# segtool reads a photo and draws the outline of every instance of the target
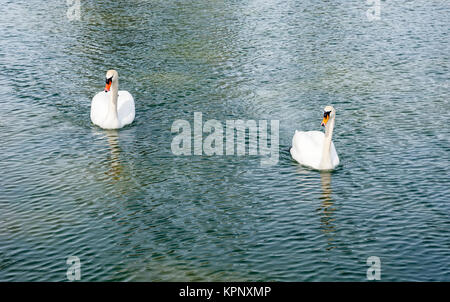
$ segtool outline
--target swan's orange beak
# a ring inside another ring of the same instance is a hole
[[[321,126],[326,126],[327,123],[329,119],[330,114],[326,112],[325,114],[324,112],[324,115],[323,119],[321,123]]]
[[[112,81],[111,79],[107,79],[106,81],[105,92],[109,92],[111,87]]]

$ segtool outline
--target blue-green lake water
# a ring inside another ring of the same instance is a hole
[[[0,12],[0,281],[66,281],[67,257],[80,257],[82,281],[365,281],[370,255],[381,258],[381,281],[450,281],[450,174],[449,33],[450,1],[381,1],[380,19],[371,21],[365,16],[369,6],[365,0],[316,1],[273,0],[211,1],[130,0],[126,1],[81,1],[80,20],[68,20],[66,0],[2,0]],[[279,120],[280,153],[277,165],[261,166],[259,156],[175,156],[171,150],[171,124],[179,118],[193,123],[194,112],[202,112],[204,120]],[[333,172],[321,172],[302,167],[290,158],[289,147],[295,130],[321,130],[322,109],[331,103],[337,111],[333,140],[342,164]],[[120,87],[134,95],[137,116],[133,124],[117,131],[105,131],[91,124],[89,113],[91,98],[104,88],[105,71],[114,67],[120,74]]]

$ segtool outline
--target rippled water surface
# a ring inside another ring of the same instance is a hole
[[[365,281],[368,256],[380,256],[382,281],[450,281],[450,247],[449,34],[450,3],[446,1],[381,1],[381,20],[368,22],[366,0],[316,1],[272,0],[216,1],[171,1],[167,0],[81,1],[81,21],[68,21],[66,0],[3,0],[0,7],[0,281],[66,281],[67,258],[74,255],[81,259],[83,281]],[[177,118],[193,122],[194,112],[203,112],[203,119],[280,120],[280,155],[277,165],[261,166],[259,156],[173,156],[171,125]],[[342,163],[335,171],[322,173],[304,168],[292,160],[288,151],[295,130],[320,130],[322,108],[331,103],[337,110],[333,140]],[[136,121],[120,131],[106,131],[92,125],[89,116],[91,98],[104,87],[105,70],[112,68],[119,70],[121,88],[133,94],[136,104]]]

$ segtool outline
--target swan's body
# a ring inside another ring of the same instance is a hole
[[[132,123],[135,117],[135,109],[134,100],[131,94],[127,91],[118,91],[118,75],[116,71],[112,70],[107,72],[107,77],[105,91],[97,93],[92,100],[90,117],[93,123],[105,129],[118,129]]]
[[[118,129],[133,122],[135,116],[134,99],[128,91],[118,91],[117,105],[112,104],[112,91],[107,92],[100,92],[96,94],[92,100],[91,107],[91,119],[93,123],[105,129]]]
[[[333,107],[327,106],[325,109],[324,119],[322,123],[325,127],[325,133],[318,131],[309,131],[305,132],[296,130],[292,140],[292,146],[290,150],[291,156],[298,162],[303,165],[320,170],[330,170],[339,165],[339,159],[336,150],[332,141],[332,135],[334,127],[335,117],[335,111]]]
[[[290,151],[291,154],[294,159],[301,164],[315,169],[323,170],[327,170],[332,169],[339,164],[339,159],[334,146],[333,142],[331,142],[330,147],[330,151],[329,162],[325,162],[321,168],[321,164],[323,156],[323,152],[325,140],[325,134],[320,131],[309,131],[305,132],[296,130],[292,142],[292,147]]]

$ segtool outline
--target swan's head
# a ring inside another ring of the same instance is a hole
[[[327,106],[324,108],[324,112],[323,119],[321,125],[322,126],[326,126],[329,120],[335,118],[335,109],[331,106]]]
[[[106,81],[105,92],[106,92],[110,91],[112,83],[117,83],[118,79],[118,75],[117,71],[113,70],[108,70],[106,74]]]

